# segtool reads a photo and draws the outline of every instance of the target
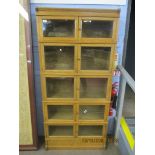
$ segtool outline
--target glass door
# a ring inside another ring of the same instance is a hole
[[[86,100],[95,99],[93,100],[102,99],[100,100],[108,99],[110,98],[110,94],[108,90],[110,85],[110,78],[106,77],[86,76],[81,76],[78,80],[78,98],[82,100],[84,99]]]
[[[80,25],[79,32],[80,40],[83,42],[89,42],[93,41],[93,43],[97,42],[101,42],[108,43],[116,42],[117,38],[116,39],[117,24],[117,20],[114,18],[110,18],[92,17],[81,17],[79,20]]]
[[[54,99],[57,100],[73,100],[76,96],[75,88],[76,84],[75,78],[73,77],[63,76],[59,77],[55,76],[57,77],[51,77],[50,75],[43,78],[43,89],[42,87],[43,91],[42,90],[43,94],[43,98],[45,98],[42,100],[51,100],[49,99],[54,100]]]
[[[48,130],[47,128],[48,132],[47,130],[48,134],[48,136],[51,137],[69,137],[67,136],[72,137],[74,136],[74,126],[72,125],[48,125]]]
[[[112,62],[114,55],[114,47],[115,46],[106,44],[102,45],[100,45],[94,44],[96,45],[88,44],[83,44],[79,46],[78,59],[78,69],[81,74],[86,74],[84,73],[91,74],[103,74],[107,73],[111,74],[111,72],[113,68],[113,60]]]
[[[103,136],[103,130],[104,132],[103,125],[79,125],[78,128],[78,136],[92,136],[90,137],[95,136]]]
[[[41,44],[41,55],[40,55],[42,62],[42,71],[46,73],[71,73],[73,74],[77,68],[77,61],[76,57],[77,53],[77,47],[75,45],[69,44],[59,44],[51,43]]]
[[[79,121],[84,121],[82,120],[86,121],[90,121],[95,120],[99,121],[100,120],[104,120],[105,118],[105,105],[97,105],[93,104],[95,105],[79,105]]]
[[[39,33],[41,40],[39,41],[47,41],[45,42],[55,41],[60,42],[69,40],[72,41],[76,39],[77,37],[77,18],[75,17],[67,17],[49,16],[43,16],[39,17],[39,25],[40,23],[39,29]]]
[[[74,118],[74,106],[72,105],[47,105],[47,116],[48,120],[52,121],[54,120],[58,120],[56,121],[61,120],[73,120]]]

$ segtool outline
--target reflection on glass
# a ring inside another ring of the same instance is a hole
[[[72,78],[52,78],[48,77],[50,78],[46,78],[46,87],[47,97],[52,98],[73,98],[74,94],[74,79]]]
[[[74,47],[64,46],[46,46],[44,47],[45,57],[45,69],[52,70],[73,70],[74,68]]]
[[[80,125],[79,128],[79,136],[102,136],[102,134],[103,126],[100,125],[96,126],[98,125],[94,126],[88,126]]]
[[[73,119],[73,106],[69,105],[49,105],[48,108],[48,119]]]
[[[80,98],[104,98],[106,97],[107,81],[109,81],[105,78],[81,78],[80,81]]]
[[[82,23],[82,37],[89,38],[112,38],[113,22],[114,21],[102,21],[98,20],[100,21],[95,20],[97,21],[93,20],[83,20]]]
[[[74,20],[53,20],[49,19],[51,20],[43,20],[42,22],[43,26],[42,24],[43,28],[43,36],[46,37],[73,37],[74,35]]]
[[[84,70],[108,70],[110,65],[110,59],[111,47],[82,47],[81,50],[81,69]]]
[[[49,126],[48,130],[49,132],[49,136],[73,136],[73,126]]]
[[[102,105],[94,105],[96,106],[92,105],[80,105],[79,111],[80,109],[79,119],[86,120],[91,120],[100,119],[104,119],[104,106]]]

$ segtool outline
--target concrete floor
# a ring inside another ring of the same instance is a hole
[[[38,151],[21,151],[20,150],[19,155],[121,155],[117,145],[111,144],[109,144],[108,148],[104,150],[103,149],[91,150],[49,150],[47,151],[43,148],[45,147],[41,147]]]
[[[123,111],[122,114],[126,119],[126,121],[134,137],[135,135],[135,94],[132,89],[131,89],[129,85],[127,85],[126,88],[125,96],[124,101]]]
[[[125,97],[124,98],[124,103],[122,115],[125,117],[135,117],[135,95],[131,88],[130,88],[128,84],[126,87]]]

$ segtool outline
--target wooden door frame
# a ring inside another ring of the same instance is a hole
[[[40,57],[40,66],[42,66],[41,70],[41,74],[56,74],[60,75],[58,74],[62,75],[66,74],[67,75],[74,75],[76,74],[77,66],[76,67],[77,62],[77,58],[78,48],[77,50],[78,46],[76,44],[72,43],[40,43],[39,47],[40,55],[39,53]],[[68,69],[62,70],[60,70],[56,69],[58,70],[46,69],[45,66],[45,52],[44,48],[45,46],[49,46],[54,47],[54,46],[65,47],[74,47],[74,68],[71,70],[66,70]]]
[[[44,16],[38,16],[37,18],[38,24],[39,22],[38,29],[38,34],[39,34],[38,38],[39,40],[37,41],[42,42],[48,43],[55,42],[65,42],[69,41],[71,42],[76,41],[76,40],[78,36],[78,17],[74,16],[75,17],[69,16],[62,16],[64,17],[60,16],[61,17],[57,16],[46,16],[42,15]],[[74,36],[72,37],[52,37],[54,38],[50,37],[44,37],[43,35],[43,31],[42,20],[67,20],[65,19],[69,20],[73,20],[75,22],[74,25],[75,23],[74,28]]]
[[[94,17],[96,16],[91,17],[87,16],[83,17],[84,16],[79,16],[79,29],[78,33],[79,39],[83,44],[86,43],[92,43],[90,42],[96,43],[107,44],[105,43],[110,44],[112,44],[117,43],[118,33],[118,22],[119,22],[117,18],[111,17]],[[82,20],[92,20],[96,21],[94,20],[99,21],[112,21],[113,23],[112,33],[112,37],[110,38],[99,38],[95,39],[97,38],[82,37]]]
[[[37,150],[38,148],[38,136],[37,132],[36,115],[35,99],[34,82],[34,78],[33,63],[32,46],[32,42],[31,37],[32,39],[31,30],[30,12],[29,4],[29,0],[23,0],[23,7],[28,14],[29,18],[29,21],[24,20],[25,31],[26,49],[27,62],[28,80],[29,89],[30,103],[30,112],[31,116],[32,132],[33,144],[27,145],[19,145],[19,149],[20,151],[29,150]]]

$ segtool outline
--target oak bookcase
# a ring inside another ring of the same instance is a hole
[[[107,129],[109,108],[111,96],[112,78],[114,67],[114,60],[116,49],[119,14],[119,10],[106,10],[84,9],[64,9],[42,8],[36,8],[38,38],[39,46],[40,68],[42,95],[42,100],[44,120],[45,140],[45,149],[86,148],[104,148],[106,144]]]

